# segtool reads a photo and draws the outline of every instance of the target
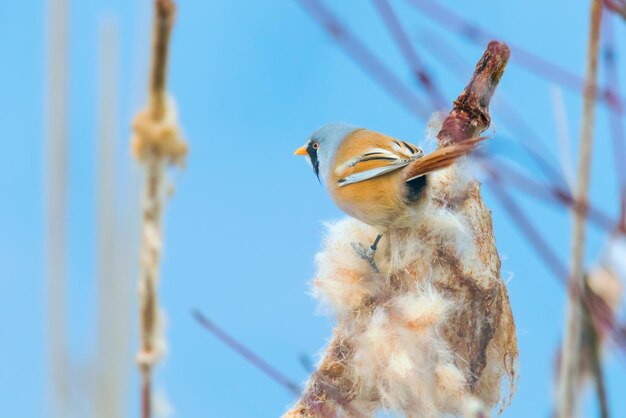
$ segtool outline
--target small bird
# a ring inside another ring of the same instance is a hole
[[[316,176],[324,184],[337,206],[349,215],[376,228],[380,232],[373,243],[367,251],[357,244],[352,245],[360,256],[369,261],[375,271],[378,271],[373,257],[380,239],[389,228],[407,226],[416,222],[427,202],[429,173],[448,167],[458,159],[472,151],[485,137],[472,138],[463,142],[440,148],[425,156],[422,149],[407,142],[373,131],[346,124],[337,123],[323,126],[312,134],[305,145],[295,150],[295,155],[305,156],[311,165]]]

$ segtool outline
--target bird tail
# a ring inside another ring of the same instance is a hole
[[[486,136],[477,136],[454,144],[439,148],[433,152],[423,157],[416,160],[404,169],[404,181],[408,182],[426,174],[449,167],[451,165],[460,158],[473,152],[481,142],[489,138]]]

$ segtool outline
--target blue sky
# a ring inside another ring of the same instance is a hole
[[[168,319],[169,354],[157,372],[157,386],[166,391],[177,416],[253,417],[278,416],[293,399],[290,395],[196,325],[189,311],[199,309],[295,381],[304,382],[307,376],[298,356],[317,354],[331,334],[332,319],[318,314],[308,287],[325,222],[343,216],[319,185],[308,166],[291,154],[313,130],[327,122],[345,121],[419,143],[424,136],[426,122],[409,113],[362,71],[294,0],[182,2],[179,8],[171,49],[170,85],[191,150],[186,171],[171,174],[177,190],[167,206],[161,296]],[[4,195],[0,210],[0,414],[4,416],[47,417],[45,237],[45,90],[46,3],[32,2],[0,2],[0,49],[4,53],[0,73],[0,112],[4,134],[0,182]],[[118,215],[127,236],[127,257],[136,259],[139,172],[128,154],[129,124],[145,97],[150,21],[149,2],[106,1],[71,2],[69,212],[67,257],[69,350],[75,367],[74,380],[88,379],[96,364],[97,167],[99,39],[103,21],[114,22],[120,37],[118,137],[116,142],[119,192]],[[548,417],[551,404],[554,353],[560,339],[565,300],[562,288],[525,241],[487,189],[484,196],[493,213],[496,236],[518,329],[521,371],[517,395],[505,417]],[[487,28],[501,39],[519,45],[578,74],[583,74],[589,6],[566,1],[446,1],[465,17]],[[552,162],[558,164],[558,142],[551,97],[552,84],[511,63],[498,88],[539,134]],[[466,69],[466,80],[483,49],[453,35],[408,6],[405,0],[392,0],[420,54],[450,103],[465,85],[421,45],[432,32],[444,38],[471,63]],[[331,6],[404,82],[425,97],[412,79],[411,74],[370,2],[346,1]],[[606,107],[598,107],[591,199],[614,216],[618,211],[615,176]],[[563,210],[519,195],[520,206],[531,216],[565,262],[569,258],[570,215]],[[609,355],[606,372],[614,416],[626,416],[626,406],[617,396],[626,383],[623,360]],[[497,147],[536,178],[540,175],[505,137],[516,137],[499,119],[496,106],[492,111]],[[563,94],[574,158],[582,104],[578,94],[565,90]],[[128,354],[128,416],[138,415],[137,376],[133,363],[136,337]],[[591,265],[602,249],[606,236],[590,227],[586,261]],[[626,52],[622,43],[617,52],[623,75]],[[625,39],[624,24],[616,19],[617,39]],[[136,277],[130,274],[128,287],[134,297]],[[136,318],[129,318],[135,333]]]

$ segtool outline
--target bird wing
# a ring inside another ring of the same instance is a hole
[[[447,168],[460,158],[472,152],[486,137],[480,136],[440,148],[425,156],[420,148],[406,142],[393,139],[387,144],[369,149],[360,155],[345,162],[337,167],[336,172],[339,178],[337,182],[340,187],[374,178],[408,166],[404,177],[406,182],[435,171]]]
[[[474,151],[479,144],[488,137],[482,136],[478,136],[463,141],[439,148],[426,156],[414,162],[406,169],[405,178],[405,182],[407,182],[431,172],[446,168],[451,165],[460,158]]]
[[[366,150],[360,155],[345,162],[337,167],[336,172],[339,177],[338,183],[340,187],[374,178],[407,166],[417,159],[423,156],[423,151],[419,148],[407,142],[391,139],[386,143]]]

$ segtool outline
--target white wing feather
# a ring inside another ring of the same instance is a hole
[[[338,181],[340,187],[370,179],[396,170],[404,167],[408,165],[412,160],[401,160],[392,164],[367,170],[357,173],[348,176]]]

